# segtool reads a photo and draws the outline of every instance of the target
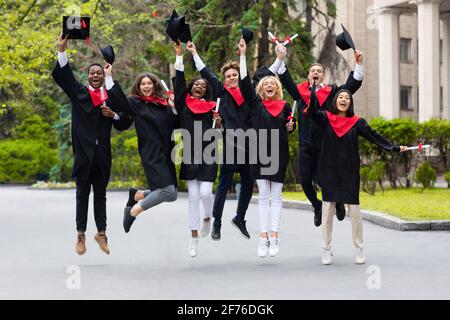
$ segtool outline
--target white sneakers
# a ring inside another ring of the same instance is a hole
[[[211,218],[207,220],[203,220],[203,224],[200,231],[200,235],[203,237],[207,237],[210,232],[211,228]]]
[[[269,254],[271,257],[275,257],[279,251],[280,250],[279,245],[279,238],[275,238],[271,237],[270,238]]]
[[[326,249],[322,248],[322,264],[325,265],[330,265],[332,262],[332,252],[330,247],[330,249]]]
[[[260,238],[259,241],[257,253],[260,258],[263,258],[267,256],[269,252],[269,240],[266,238]]]
[[[355,262],[357,264],[364,264],[365,262],[365,257],[363,248],[356,247]]]
[[[332,259],[333,253],[330,248],[329,250],[322,248],[322,264],[326,265],[330,265],[332,263]],[[355,263],[358,264],[364,264],[365,262],[365,258],[364,249],[362,248],[356,247],[355,250]]]
[[[192,237],[190,239],[189,245],[188,252],[191,257],[196,257],[198,252],[198,245],[199,239],[197,236],[196,238]]]
[[[266,238],[260,238],[259,240],[257,253],[260,258],[263,258],[269,255],[274,258],[278,253],[280,249],[279,248],[279,238],[274,238],[270,237],[270,240]]]

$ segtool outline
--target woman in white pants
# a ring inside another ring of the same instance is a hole
[[[295,122],[291,115],[292,111],[288,103],[282,100],[283,96],[281,84],[269,69],[260,69],[253,79],[260,79],[254,88],[247,73],[246,58],[246,43],[242,38],[239,44],[240,62],[241,91],[247,104],[251,108],[252,126],[257,132],[258,136],[266,132],[267,136],[266,142],[262,139],[258,142],[257,165],[251,165],[251,175],[257,182],[259,190],[259,198],[260,238],[257,252],[259,257],[264,258],[268,254],[273,257],[279,252],[279,233],[282,199],[282,189],[289,158],[288,134],[295,130]],[[269,164],[261,158],[263,154],[270,154],[272,160]],[[273,142],[272,133],[276,138]],[[266,147],[266,150],[261,150],[261,147]]]
[[[180,180],[187,180],[189,197],[189,225],[191,232],[191,236],[188,249],[190,257],[196,257],[198,250],[198,231],[200,227],[199,206],[201,201],[204,211],[203,226],[200,234],[205,237],[208,235],[211,225],[212,205],[213,197],[212,193],[213,185],[217,175],[217,164],[207,162],[203,157],[204,151],[210,142],[206,141],[201,141],[202,136],[196,135],[196,126],[200,125],[202,132],[212,128],[213,121],[216,119],[218,128],[221,124],[221,119],[219,115],[214,112],[215,102],[210,101],[211,92],[211,88],[206,79],[200,78],[195,79],[187,85],[184,74],[183,53],[181,43],[174,44],[174,48],[176,53],[176,60],[174,67],[176,71],[176,75],[174,84],[175,101],[175,105],[180,121],[180,127],[190,135],[191,139],[187,139],[183,138],[183,160],[180,171]],[[193,46],[192,42],[188,41],[187,46]],[[197,144],[201,146],[201,148],[197,148]]]

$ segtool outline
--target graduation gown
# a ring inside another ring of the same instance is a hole
[[[311,102],[309,113],[312,119],[323,131],[320,151],[318,163],[318,175],[322,191],[322,200],[330,202],[336,202],[348,204],[359,204],[360,173],[360,159],[358,143],[358,137],[360,136],[372,143],[387,151],[391,151],[400,152],[400,147],[393,144],[380,135],[369,126],[365,119],[355,116],[355,119],[347,118],[340,118],[326,111],[319,110],[317,106],[317,102]],[[312,94],[311,101],[316,100],[315,96]]]
[[[120,86],[114,85],[108,92],[108,96],[114,101],[121,110],[132,117],[135,123],[135,127],[138,141],[138,148],[143,168],[147,179],[147,183],[150,190],[156,190],[171,185],[177,187],[177,183],[175,166],[171,157],[171,152],[175,145],[171,138],[174,130],[177,126],[177,117],[172,111],[170,106],[164,106],[155,102],[149,102],[137,97],[132,96],[127,98]]]
[[[305,95],[300,92],[299,88],[304,88],[300,85],[305,84],[305,82],[297,85],[293,80],[287,68],[285,73],[278,75],[282,84],[294,100],[298,101],[298,114],[299,128],[298,132],[299,138],[299,143],[300,147],[308,147],[312,146],[315,151],[318,152],[323,131],[319,128],[315,122],[311,120],[307,113],[304,112],[310,102],[304,100]],[[321,109],[330,111],[335,94],[342,89],[347,89],[353,94],[361,87],[362,81],[355,80],[353,76],[353,70],[349,75],[345,84],[339,86],[335,84],[319,89],[324,91],[317,95],[321,95],[320,100],[321,101],[320,105]]]
[[[185,180],[193,180],[213,182],[216,180],[218,166],[217,163],[211,164],[204,163],[203,152],[208,145],[214,143],[214,138],[210,141],[203,141],[203,135],[205,131],[212,128],[213,120],[213,114],[212,110],[204,113],[195,113],[190,110],[186,104],[186,95],[190,94],[186,82],[184,75],[184,72],[176,70],[176,73],[174,91],[175,97],[175,104],[179,117],[181,128],[188,131],[191,137],[190,142],[183,139],[183,158],[187,156],[185,153],[187,149],[190,149],[190,163],[185,163],[183,159],[180,170],[180,179]],[[200,123],[202,131],[200,136],[194,136],[194,122]],[[199,139],[202,139],[201,148],[195,149],[195,140]]]
[[[242,93],[247,103],[251,109],[252,126],[257,132],[258,139],[257,158],[257,164],[251,164],[251,174],[253,179],[265,179],[275,182],[284,183],[285,175],[289,159],[288,131],[285,124],[289,121],[292,111],[288,103],[285,103],[283,108],[279,114],[275,117],[268,111],[260,97],[257,95],[248,75],[240,83]],[[267,129],[267,156],[272,159],[268,164],[263,164],[260,155],[260,129]],[[268,168],[272,166],[273,158],[273,152],[278,152],[279,160],[279,166],[274,174],[266,175],[261,172],[261,168]],[[271,136],[272,130],[278,130],[278,139],[272,145]]]
[[[103,183],[107,184],[109,180],[111,168],[111,153],[110,136],[112,124],[119,131],[126,130],[131,126],[132,122],[126,115],[118,113],[121,119],[115,120],[103,116],[100,107],[95,107],[91,99],[88,88],[76,80],[68,62],[62,69],[58,61],[51,75],[60,88],[65,92],[69,99],[72,107],[71,112],[72,117],[71,130],[74,161],[72,172],[72,177],[83,180],[87,180],[90,172],[96,147],[106,156],[101,158],[104,162],[101,167],[103,171],[102,175],[104,179]],[[118,108],[109,97],[105,104],[117,113]]]
[[[222,128],[226,130],[223,131],[223,164],[237,164],[237,156],[238,152],[237,143],[236,139],[227,139],[226,129],[232,129],[234,130],[241,129],[245,131],[251,127],[251,111],[245,100],[239,105],[233,97],[232,95],[211,71],[208,67],[204,67],[200,73],[203,78],[207,79],[212,88],[213,95],[214,99],[221,98],[219,109],[219,114],[222,119]],[[226,146],[234,148],[234,161],[231,163],[226,163]],[[248,141],[246,140],[245,146],[238,146],[245,148],[245,163],[248,163],[248,149],[249,151]]]

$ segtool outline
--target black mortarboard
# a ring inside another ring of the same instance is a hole
[[[186,43],[189,41],[192,41],[192,37],[190,29],[189,24],[185,23],[183,27],[183,29],[179,38],[181,42]]]
[[[341,25],[343,29],[343,32],[336,36],[336,45],[343,51],[348,49],[351,48],[354,50],[356,49],[354,43],[350,34],[342,24]]]
[[[250,30],[246,28],[242,27],[242,36],[246,43],[247,45],[253,38],[253,32]]]
[[[174,9],[169,20],[166,30],[166,32],[169,36],[174,42],[178,43],[178,40],[181,36],[183,31],[185,31],[184,26],[185,28],[185,17],[179,17],[176,11]]]
[[[98,45],[99,48],[101,53],[103,56],[105,61],[110,64],[112,65],[114,63],[115,59],[115,54],[112,46],[110,45],[108,45],[102,48]]]
[[[90,17],[63,16],[63,37],[68,34],[68,39],[85,39],[89,38],[90,34]]]
[[[264,77],[269,76],[275,76],[275,74],[268,68],[265,66],[261,66],[254,74],[252,80],[254,86],[256,87],[260,80],[261,81]]]

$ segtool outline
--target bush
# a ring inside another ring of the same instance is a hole
[[[57,163],[57,150],[51,149],[45,142],[28,140],[9,140],[0,142],[0,183],[29,183],[35,181],[35,178],[38,173],[43,173],[48,174],[51,167]]]
[[[384,167],[385,167],[384,163],[380,161],[376,161],[372,166],[367,166],[361,167],[360,172],[361,183],[363,191],[368,193],[375,196],[377,182],[383,191],[382,181],[384,174]]]
[[[450,171],[449,171],[445,173],[444,178],[448,185],[448,188],[450,188]]]
[[[422,185],[422,189],[424,189],[429,188],[433,186],[435,181],[436,181],[436,172],[427,161],[424,161],[417,170],[416,173],[416,182]]]

